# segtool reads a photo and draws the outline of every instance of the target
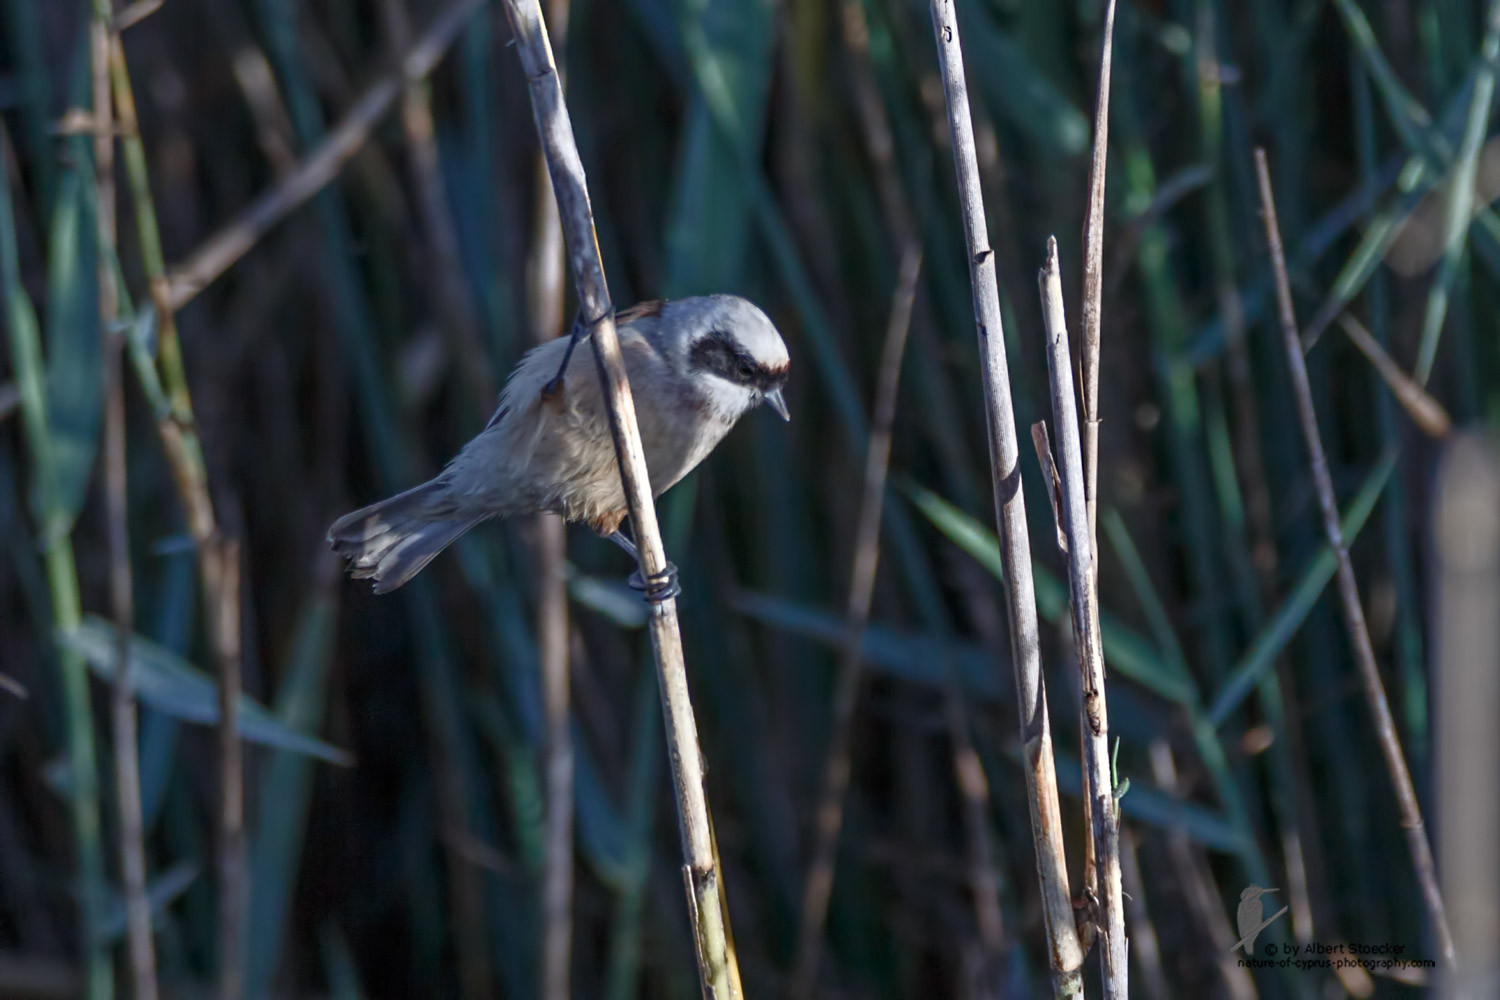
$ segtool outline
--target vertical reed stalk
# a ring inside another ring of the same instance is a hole
[[[566,524],[560,517],[543,513],[535,518],[538,595],[537,617],[538,649],[546,724],[545,748],[547,851],[542,898],[543,927],[541,996],[547,1000],[567,1000],[569,995],[574,869],[573,811],[574,789],[574,755],[571,736],[569,639],[570,635],[566,573]],[[559,334],[564,322],[566,260],[563,230],[544,155],[538,157],[537,212],[534,242],[528,265],[529,299],[533,341],[539,344]],[[558,51],[565,54],[569,7],[567,0],[550,0],[547,20]],[[560,58],[557,68],[560,84],[565,87],[565,65]]]
[[[1274,275],[1279,315],[1297,408],[1329,543],[1337,561],[1337,581],[1341,607],[1375,725],[1376,734],[1399,805],[1415,871],[1442,959],[1451,970],[1457,966],[1457,956],[1421,811],[1380,676],[1361,603],[1356,580],[1339,521],[1337,503],[1319,433],[1305,361],[1298,331],[1265,152],[1257,147],[1255,159],[1261,201]]]
[[[1038,276],[1045,327],[1051,399],[1057,442],[1056,460],[1061,482],[1061,508],[1069,569],[1073,633],[1081,674],[1085,807],[1093,849],[1099,910],[1102,916],[1100,943],[1101,972],[1106,1000],[1125,1000],[1128,996],[1128,964],[1119,852],[1119,810],[1115,798],[1110,762],[1108,722],[1092,534],[1090,528],[1070,354],[1063,305],[1059,262],[1055,238],[1048,239],[1046,264]]]
[[[1104,19],[1084,231],[1083,314],[1081,371],[1083,383],[1083,476],[1087,499],[1087,516],[1091,545],[1095,563],[1091,570],[1097,584],[1098,373],[1101,349],[1103,266],[1103,235],[1108,146],[1108,113],[1112,58],[1112,42],[1115,7],[1114,0],[1109,0]],[[1097,896],[1095,839],[1090,835],[1084,839],[1084,872],[1086,889]],[[1084,744],[1081,750],[1086,760],[1088,755],[1088,718],[1081,719],[1080,731]],[[1085,817],[1089,816],[1089,801],[1085,796]]]
[[[170,413],[158,420],[158,429],[197,550],[211,645],[217,656],[221,688],[219,849],[220,909],[219,943],[221,1000],[233,1000],[242,993],[244,952],[243,915],[246,882],[243,819],[243,779],[235,712],[239,689],[240,626],[238,545],[221,536],[208,490],[207,475],[178,338],[144,146],[140,135],[133,91],[120,37],[109,38],[109,60],[113,94],[144,269],[156,315],[162,381],[171,404]]]
[[[573,833],[574,761],[570,721],[569,618],[566,573],[566,524],[555,515],[543,514],[535,518],[538,566],[538,649],[546,724],[545,750],[547,851],[543,891],[542,996],[548,1000],[568,1000],[570,982],[574,848]]]
[[[534,116],[561,217],[569,260],[605,397],[644,580],[658,577],[668,566],[654,507],[631,392],[619,345],[583,171],[538,0],[507,0],[506,8],[530,92]],[[704,769],[688,687],[675,599],[652,603],[649,626],[661,690],[684,853],[684,872],[703,994],[711,1000],[731,998],[733,953],[719,896],[720,871],[715,861],[703,781]]]
[[[1493,992],[1493,971],[1500,967],[1500,862],[1492,848],[1500,839],[1500,795],[1493,780],[1493,763],[1500,758],[1500,731],[1494,724],[1494,706],[1500,702],[1500,626],[1495,613],[1500,604],[1500,458],[1492,435],[1464,434],[1448,445],[1441,461],[1430,526],[1435,558],[1431,595],[1436,674],[1436,760],[1439,843],[1445,897],[1455,915],[1456,946],[1464,956],[1463,970],[1444,974],[1440,996],[1477,997]]]
[[[993,252],[989,243],[954,0],[929,0],[955,160],[980,353],[995,506],[1004,577],[1031,822],[1054,987],[1058,996],[1081,996],[1082,953],[1072,913],[1045,690],[1041,679],[1039,635],[1026,515]]]
[[[795,999],[814,996],[826,916],[833,885],[838,839],[851,772],[852,736],[863,670],[862,647],[869,619],[879,559],[880,527],[901,368],[921,267],[920,247],[914,241],[904,248],[882,350],[854,539],[854,551],[846,608],[845,631],[835,688],[831,739],[820,785],[811,858],[803,892],[798,949],[791,994]]]
[[[103,417],[106,518],[110,561],[110,604],[116,630],[115,667],[111,701],[120,860],[124,896],[132,993],[136,1000],[154,1000],[157,994],[151,915],[146,889],[146,867],[139,764],[137,713],[130,679],[129,639],[133,631],[134,606],[129,547],[127,494],[126,419],[121,343],[114,329],[119,319],[119,295],[111,265],[116,241],[116,195],[110,58],[113,9],[110,0],[94,0],[94,20],[90,27],[94,117],[95,212],[98,237],[97,270],[100,341],[105,402]]]
[[[1003,924],[989,836],[990,797],[988,783],[974,749],[956,666],[949,660],[945,663],[944,708],[953,753],[955,777],[961,797],[974,910],[987,972],[993,972],[1003,944]],[[870,28],[861,0],[844,0],[841,22],[842,34],[851,59],[853,98],[866,152],[874,168],[876,192],[895,247],[912,248],[922,245],[918,219],[901,180],[891,117],[882,101],[870,49]],[[930,575],[912,563],[907,533],[901,530],[895,538],[913,588],[930,590]],[[920,339],[925,328],[930,341],[932,317],[924,315],[924,300],[915,294],[909,324]],[[930,594],[926,600],[919,598],[925,620],[942,630],[942,616]]]
[[[1087,207],[1085,219],[1082,322],[1083,427],[1083,455],[1089,524],[1093,550],[1097,556],[1098,411],[1098,382],[1101,348],[1103,269],[1103,238],[1113,34],[1116,0],[1108,0],[1104,16]]]
[[[238,541],[216,537],[209,541],[210,560],[214,568],[209,591],[220,602],[210,617],[219,623],[214,633],[218,671],[218,748],[220,772],[219,805],[217,828],[219,988],[219,1000],[237,1000],[243,993],[247,944],[245,929],[245,905],[248,898],[247,844],[244,827],[242,746],[238,734],[237,707],[241,684],[241,649],[239,623],[240,550]]]

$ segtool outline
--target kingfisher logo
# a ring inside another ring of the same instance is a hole
[[[1289,907],[1284,906],[1269,918],[1263,919],[1264,907],[1261,897],[1269,893],[1276,892],[1275,888],[1263,888],[1252,884],[1243,890],[1236,913],[1236,925],[1241,938],[1229,951],[1231,953],[1242,948],[1246,956],[1252,956],[1255,939],[1260,932],[1287,912]]]

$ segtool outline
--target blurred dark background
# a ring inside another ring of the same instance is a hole
[[[145,157],[118,167],[118,252],[97,239],[88,47],[86,0],[0,0],[8,351],[0,356],[0,666],[28,694],[0,693],[0,995],[61,997],[82,991],[76,781],[67,734],[95,734],[105,944],[125,968],[106,655],[58,635],[76,620],[108,637],[110,564],[101,448],[100,261],[122,274],[130,563],[139,646],[140,771],[159,976],[166,995],[208,995],[216,973],[215,740],[203,719],[216,657],[192,536],[145,373],[170,366],[133,179],[147,179],[213,507],[223,534],[240,539],[243,686],[265,708],[247,746],[248,996],[537,996],[545,770],[535,627],[535,525],[486,525],[391,597],[343,579],[323,537],[333,517],[427,478],[481,427],[540,310],[571,317],[573,302],[537,302],[539,206],[547,203],[525,84],[500,6],[436,0],[170,0],[122,35]],[[843,619],[873,386],[896,278],[901,226],[884,183],[911,214],[925,255],[899,398],[879,575],[819,995],[857,997],[1038,996],[1049,990],[1001,591],[967,264],[928,10],[914,0],[572,0],[561,58],[614,303],[723,290],[751,297],[779,324],[793,353],[789,425],[757,412],[660,505],[668,551],[683,571],[682,631],[746,991],[781,996],[789,979]],[[1339,614],[1275,320],[1250,150],[1266,145],[1303,324],[1336,292],[1402,369],[1422,377],[1458,426],[1500,420],[1495,311],[1500,163],[1487,147],[1496,31],[1478,0],[1122,1],[1117,14],[1105,240],[1099,555],[1111,718],[1119,743],[1137,996],[1400,996],[1424,973],[1245,972],[1226,959],[1240,889],[1261,879],[1291,911],[1262,940],[1393,943],[1432,957],[1411,862]],[[999,264],[1066,828],[1078,832],[1077,695],[1062,562],[1027,427],[1049,417],[1034,271],[1057,233],[1074,336],[1102,0],[960,0],[991,242]],[[653,664],[623,556],[578,528],[569,533],[576,796],[573,994],[590,998],[697,995]],[[1419,430],[1334,321],[1307,360],[1378,659],[1423,804],[1434,802],[1430,515],[1440,444]],[[198,289],[202,248],[259,198],[290,199],[289,178],[352,115],[351,155]],[[984,763],[987,798],[959,794],[954,747],[970,740]],[[1003,933],[986,942],[975,924],[975,880],[997,887]],[[1477,187],[1473,228],[1445,243],[1450,192]],[[433,68],[403,87],[395,54],[422,42]],[[889,124],[894,155],[874,155],[863,99]],[[26,386],[38,387],[49,430],[31,434]],[[32,309],[40,358],[14,349]],[[88,662],[88,698],[67,689]]]

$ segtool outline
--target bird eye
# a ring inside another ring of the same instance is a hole
[[[754,366],[750,362],[741,360],[737,366],[737,374],[743,380],[748,381],[754,378],[755,372]]]

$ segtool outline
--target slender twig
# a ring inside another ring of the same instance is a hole
[[[1449,968],[1456,967],[1457,957],[1420,808],[1378,670],[1359,595],[1357,583],[1343,537],[1333,485],[1322,446],[1292,300],[1265,152],[1257,147],[1255,158],[1261,202],[1275,281],[1280,319],[1298,412],[1329,543],[1337,561],[1337,579],[1342,610],[1374,720],[1376,733],[1397,798],[1414,866],[1441,955]]]
[[[131,684],[129,649],[134,613],[128,536],[126,418],[121,345],[115,329],[119,311],[119,298],[110,261],[116,241],[116,191],[114,177],[114,140],[106,126],[95,137],[95,212],[99,245],[97,274],[101,357],[103,361],[105,487],[110,561],[110,602],[116,630],[115,671],[111,702],[121,869],[126,915],[132,995],[138,1000],[154,1000],[157,992],[150,906],[146,890],[146,866],[139,766],[137,715]],[[110,0],[95,0],[91,37],[94,113],[99,124],[107,126],[111,116],[110,35],[113,14]]]
[[[376,81],[290,174],[256,199],[171,271],[165,300],[172,310],[179,310],[249,251],[273,226],[327,185],[368,140],[375,126],[403,92],[407,81],[428,77],[483,0],[456,0],[435,19],[404,57],[399,68]]]
[[[854,551],[846,608],[845,633],[835,685],[830,742],[821,780],[810,861],[804,884],[796,968],[790,993],[795,999],[814,996],[826,915],[833,885],[837,846],[851,770],[852,739],[863,665],[861,651],[869,619],[879,559],[880,527],[901,369],[921,265],[920,247],[913,243],[904,249],[882,350],[854,539]]]
[[[1111,74],[1115,0],[1109,0],[1104,15],[1087,208],[1085,217],[1082,322],[1082,369],[1084,386],[1083,409],[1083,456],[1090,534],[1097,554],[1098,432],[1099,428],[1098,395],[1103,277],[1103,238],[1108,136],[1108,116]]]
[[[586,182],[538,0],[507,0],[506,7],[529,88],[535,118],[563,225],[568,256],[608,408],[609,420],[640,560],[642,578],[658,579],[668,565],[652,500],[641,440],[598,246]],[[662,695],[685,862],[684,869],[702,987],[706,997],[719,1000],[732,996],[730,966],[734,959],[719,898],[720,872],[714,860],[703,779],[704,768],[687,682],[675,598],[651,603],[650,630]]]
[[[943,83],[965,230],[984,391],[994,497],[1004,577],[1031,820],[1054,985],[1058,995],[1080,995],[1082,955],[1071,906],[1049,722],[1040,669],[1039,637],[1028,531],[993,252],[989,243],[954,0],[929,0]]]
[[[574,760],[570,722],[569,620],[566,575],[566,525],[558,516],[543,513],[535,518],[538,596],[537,615],[538,651],[546,724],[545,748],[547,851],[542,893],[543,936],[541,996],[546,1000],[566,1000],[570,996],[571,912],[574,878],[573,816]],[[564,238],[557,202],[552,196],[545,155],[537,156],[538,189],[535,236],[527,272],[533,340],[538,344],[558,335],[563,326],[566,264]],[[565,53],[569,6],[567,0],[550,0],[547,21],[558,52]],[[557,69],[560,83],[565,86],[565,65],[560,58]]]
[[[1370,362],[1390,390],[1392,395],[1407,412],[1413,421],[1424,433],[1436,438],[1443,438],[1451,431],[1452,422],[1445,408],[1415,379],[1400,368],[1385,349],[1355,317],[1346,312],[1339,315],[1339,322],[1348,337]]]
[[[1046,262],[1038,277],[1047,342],[1048,366],[1068,554],[1073,629],[1081,681],[1086,816],[1094,849],[1098,903],[1102,916],[1100,957],[1104,996],[1109,1000],[1125,1000],[1128,996],[1128,967],[1119,853],[1119,814],[1112,775],[1093,543],[1083,474],[1081,448],[1068,337],[1064,316],[1060,268],[1055,238],[1048,238]]]

